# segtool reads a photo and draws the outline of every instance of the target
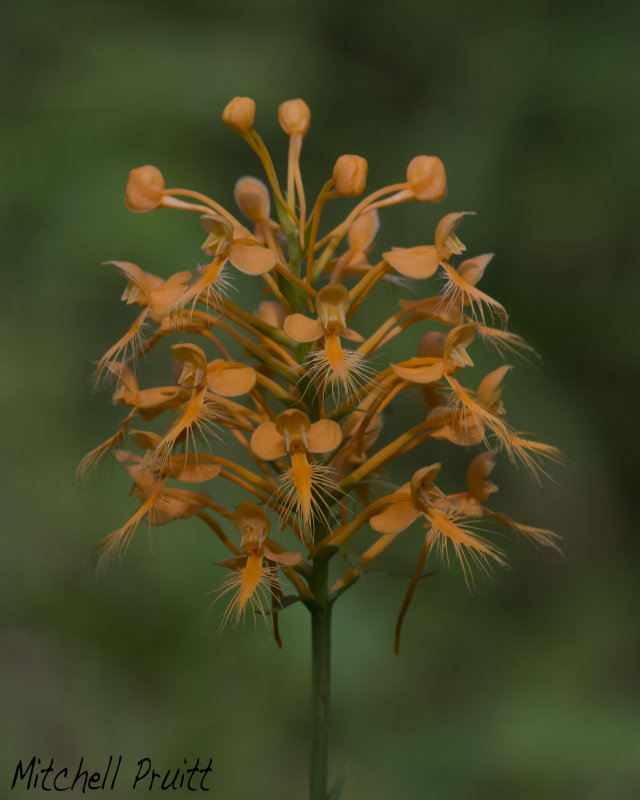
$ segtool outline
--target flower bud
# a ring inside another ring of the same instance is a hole
[[[250,176],[246,176],[240,178],[236,183],[234,191],[234,195],[236,203],[244,215],[250,220],[255,223],[259,222],[268,218],[270,210],[270,200],[268,191],[264,183],[258,179]]]
[[[361,195],[365,189],[368,170],[368,164],[365,158],[355,155],[341,155],[336,162],[333,171],[333,180],[335,185],[335,189],[338,194],[343,196],[354,197]]]
[[[427,357],[435,357],[439,358],[443,355],[446,339],[445,333],[434,331],[430,331],[423,335],[418,344],[418,357],[424,358]]]
[[[151,211],[161,206],[165,185],[163,176],[159,169],[151,165],[146,165],[130,171],[125,193],[125,203],[130,210],[137,213]]]
[[[347,238],[350,248],[357,250],[365,251],[373,242],[379,228],[379,217],[377,209],[373,209],[360,214],[350,226],[347,233]]]
[[[282,102],[278,109],[278,120],[281,127],[287,135],[291,136],[295,134],[305,136],[309,130],[310,126],[311,113],[307,104],[301,98]]]
[[[238,97],[233,98],[227,105],[223,111],[222,118],[224,123],[233,130],[241,134],[247,134],[253,127],[255,118],[256,108],[255,101],[248,97]]]
[[[446,175],[444,165],[438,157],[421,155],[412,159],[407,168],[407,181],[415,199],[425,202],[438,201],[446,195]]]
[[[286,315],[281,305],[274,301],[262,301],[258,307],[257,312],[258,317],[264,322],[278,329],[282,329]]]

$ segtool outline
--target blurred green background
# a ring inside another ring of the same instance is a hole
[[[636,402],[639,273],[636,266],[638,4],[528,1],[516,4],[453,3],[273,2],[6,0],[1,7],[3,284],[2,370],[0,682],[2,687],[0,796],[8,794],[15,764],[33,755],[73,767],[81,755],[97,770],[110,754],[123,754],[128,776],[144,755],[165,770],[187,758],[213,759],[212,797],[302,799],[306,793],[309,672],[307,614],[296,605],[281,616],[285,649],[280,653],[262,625],[217,633],[223,604],[211,605],[224,555],[198,521],[178,522],[154,532],[151,550],[143,524],[124,563],[98,582],[86,562],[97,539],[121,525],[135,507],[118,465],[105,464],[84,488],[74,482],[74,470],[83,453],[111,434],[120,415],[106,391],[90,394],[91,365],[126,328],[134,312],[118,302],[123,283],[102,260],[128,259],[161,276],[195,265],[203,235],[193,215],[164,212],[141,216],[129,214],[121,201],[128,169],[147,162],[161,167],[169,184],[201,189],[228,205],[237,176],[260,173],[254,154],[219,119],[224,104],[236,93],[256,98],[258,128],[282,166],[287,144],[276,122],[277,105],[299,95],[310,104],[314,120],[302,154],[308,192],[318,191],[340,153],[357,152],[370,160],[369,187],[400,180],[412,155],[437,153],[446,163],[450,192],[439,207],[405,206],[384,214],[379,246],[426,244],[441,213],[473,208],[479,215],[465,222],[463,239],[472,253],[497,253],[481,286],[507,306],[513,330],[526,336],[543,355],[542,365],[521,365],[508,377],[505,401],[516,423],[564,449],[569,461],[543,489],[501,460],[494,475],[502,490],[492,504],[524,522],[554,528],[567,540],[564,560],[504,539],[512,566],[467,590],[459,573],[445,570],[421,584],[405,625],[401,656],[392,654],[393,625],[407,584],[404,578],[373,576],[343,597],[335,612],[332,775],[349,770],[343,800],[488,798],[614,800],[640,797],[640,716],[636,511],[638,425]],[[397,542],[384,563],[387,569],[411,572],[420,546],[418,531]],[[450,448],[444,489],[460,489],[466,457]],[[417,408],[417,396],[407,396],[389,417],[389,432]],[[380,313],[389,308],[390,296],[378,292]],[[118,797],[131,797],[123,775]]]

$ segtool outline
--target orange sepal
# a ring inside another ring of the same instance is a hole
[[[246,394],[252,390],[255,385],[257,377],[255,370],[251,367],[231,362],[225,362],[221,360],[215,360],[208,365],[207,382],[210,389],[215,393],[224,397],[234,397]]]
[[[130,430],[130,436],[132,440],[137,446],[146,451],[148,450],[152,450],[158,445],[161,440],[161,436],[155,432],[136,430]]]
[[[398,501],[391,504],[382,512],[372,517],[369,521],[370,526],[378,532],[393,534],[401,532],[407,528],[420,516],[420,511],[411,498]]]
[[[178,379],[178,383],[189,388],[194,387],[199,387],[202,383],[207,373],[207,364],[206,355],[203,349],[194,344],[188,343],[173,344],[171,348],[175,359],[183,364],[182,372]]]
[[[128,305],[134,303],[141,305],[145,305],[149,297],[150,287],[147,274],[142,269],[132,262],[120,261],[108,261],[102,263],[105,265],[111,265],[115,266],[118,272],[128,283],[123,292],[121,299]]]
[[[498,487],[489,480],[488,476],[495,467],[495,457],[499,449],[495,448],[475,457],[472,461],[467,471],[466,478],[466,482],[469,495],[473,498],[481,503],[486,501],[491,494],[498,491]]]
[[[438,268],[439,258],[436,248],[428,245],[409,248],[394,248],[390,251],[383,253],[383,257],[388,264],[398,272],[410,278],[425,279],[433,275]]]
[[[511,365],[504,365],[487,374],[478,385],[477,394],[478,399],[488,408],[492,408],[496,404],[499,399],[503,389],[501,385],[503,379],[507,372],[514,367]]]
[[[453,361],[458,366],[473,366],[473,362],[466,352],[466,348],[470,346],[475,337],[477,330],[477,325],[474,323],[469,323],[455,327],[450,331],[446,338],[443,355],[445,361]]]
[[[432,383],[441,379],[444,373],[444,361],[440,358],[413,358],[399,364],[391,364],[391,367],[398,376],[412,383],[423,384]]]
[[[170,476],[180,481],[188,483],[201,483],[213,479],[220,473],[221,467],[217,464],[205,461],[199,460],[197,454],[182,454],[180,455],[171,457],[169,464],[169,472]]]
[[[237,243],[232,246],[228,255],[228,259],[234,267],[245,274],[254,275],[258,275],[266,273],[273,269],[276,263],[276,257],[273,251],[258,244],[243,244]]]
[[[161,317],[169,315],[172,310],[178,302],[184,291],[192,276],[191,271],[182,271],[173,275],[166,281],[161,281],[159,285],[152,288],[149,299],[149,305],[154,313]]]
[[[457,266],[457,273],[465,282],[474,286],[479,282],[483,275],[487,266],[495,255],[491,253],[477,256],[466,260]]]
[[[300,343],[306,343],[315,341],[322,336],[324,332],[321,324],[318,320],[314,320],[299,313],[295,313],[286,317],[284,321],[283,328],[286,334],[292,339]]]
[[[475,215],[475,212],[452,212],[441,219],[438,223],[435,230],[435,245],[440,256],[444,260],[453,254],[457,255],[465,251],[465,247],[455,234],[456,230],[460,224],[464,216],[469,215]]]
[[[424,486],[433,482],[433,481],[442,469],[442,465],[439,461],[419,469],[413,475],[410,482],[410,485],[412,492],[417,491],[420,486]]]
[[[135,405],[143,420],[148,421],[153,419],[165,410],[179,405],[183,390],[179,387],[159,387],[142,390],[138,393],[136,400]]]
[[[326,453],[338,447],[342,440],[342,432],[340,427],[336,422],[324,419],[313,423],[307,433],[308,448],[310,452],[317,453]]]
[[[283,437],[278,431],[274,422],[267,421],[260,424],[253,433],[251,439],[251,448],[258,457],[267,460],[273,460],[285,455],[286,451]]]
[[[163,490],[159,495],[157,500],[148,511],[150,524],[157,526],[165,524],[174,520],[187,518],[195,514],[203,506],[198,495],[184,490],[177,489]]]

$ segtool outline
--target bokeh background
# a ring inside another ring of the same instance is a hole
[[[238,175],[260,174],[254,155],[219,119],[224,104],[237,93],[257,99],[259,129],[281,165],[287,148],[275,114],[280,101],[301,95],[312,107],[313,123],[302,156],[308,191],[318,191],[339,153],[356,152],[370,160],[369,186],[400,180],[415,153],[439,154],[447,166],[450,193],[439,207],[403,207],[384,214],[379,246],[427,243],[441,212],[475,209],[463,232],[470,253],[496,252],[482,287],[509,308],[512,328],[534,343],[543,360],[510,373],[504,398],[516,423],[564,449],[569,459],[542,488],[503,461],[497,467],[495,505],[524,522],[554,528],[567,540],[564,559],[504,539],[512,566],[467,590],[459,573],[445,569],[421,584],[405,624],[401,656],[392,654],[393,629],[407,579],[374,574],[342,599],[335,611],[332,775],[348,770],[343,800],[503,798],[569,800],[626,800],[640,796],[640,690],[638,682],[637,400],[639,272],[637,268],[638,6],[631,2],[414,3],[251,1],[84,0],[4,1],[1,6],[2,164],[2,371],[0,687],[1,695],[0,795],[8,797],[15,765],[34,756],[74,768],[81,755],[98,770],[113,753],[126,759],[118,797],[134,797],[126,785],[137,760],[149,755],[163,771],[190,759],[213,760],[212,798],[304,798],[307,778],[309,635],[305,609],[295,605],[281,616],[285,649],[279,652],[262,625],[217,633],[223,604],[211,604],[223,554],[197,520],[175,523],[154,533],[151,549],[143,525],[124,563],[99,581],[87,563],[94,541],[122,524],[135,507],[118,467],[108,463],[82,488],[73,479],[81,455],[111,433],[119,416],[107,392],[90,393],[91,365],[126,328],[133,312],[118,302],[122,281],[100,261],[125,258],[163,276],[196,264],[202,236],[194,216],[163,212],[142,216],[128,214],[121,199],[128,169],[148,162],[161,167],[169,183],[204,190],[228,204]],[[398,542],[383,565],[390,572],[411,572],[419,547],[419,531]],[[466,460],[450,450],[445,489],[459,489]],[[416,410],[416,397],[395,404],[387,430]],[[380,314],[396,298],[378,293]]]

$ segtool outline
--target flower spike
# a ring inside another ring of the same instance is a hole
[[[512,427],[503,398],[511,363],[485,363],[480,351],[485,344],[500,354],[531,355],[532,347],[508,329],[506,308],[479,288],[493,254],[469,255],[459,232],[470,211],[434,211],[429,204],[446,200],[448,174],[436,155],[415,155],[393,184],[367,190],[369,164],[360,154],[334,155],[311,203],[303,178],[300,153],[311,128],[311,109],[301,97],[284,101],[277,110],[278,123],[289,140],[285,171],[280,175],[256,126],[256,103],[251,97],[233,97],[222,111],[222,122],[241,136],[259,158],[265,174],[238,178],[233,192],[240,220],[220,202],[194,188],[168,188],[161,170],[149,163],[129,171],[124,202],[133,213],[164,209],[197,212],[203,229],[204,262],[160,276],[129,260],[108,261],[123,281],[121,300],[138,314],[98,361],[95,378],[112,377],[112,402],[126,411],[116,431],[82,460],[78,477],[83,477],[110,451],[131,479],[138,506],[125,524],[102,539],[98,547],[100,568],[123,554],[141,521],[152,527],[191,518],[204,522],[215,546],[224,550],[224,579],[214,594],[227,600],[221,623],[263,616],[281,646],[278,615],[290,602],[301,600],[317,622],[328,607],[401,537],[418,536],[416,559],[394,633],[396,652],[403,622],[425,568],[436,560],[457,562],[468,585],[477,573],[505,563],[505,556],[484,526],[497,526],[547,549],[560,550],[559,537],[549,530],[518,522],[495,508],[493,471],[501,452],[540,478],[544,463],[560,460],[558,449]],[[376,247],[386,207],[421,202],[431,234],[414,246]],[[441,471],[449,477],[448,446],[469,448],[467,476],[457,492],[446,494],[438,485]],[[164,349],[167,379],[150,385],[142,369],[146,355],[162,358]],[[338,223],[326,224],[325,207],[335,200],[350,206]],[[340,551],[353,562],[329,582],[328,563]],[[466,379],[475,362],[484,368],[479,378]],[[413,454],[427,465],[407,472]],[[271,518],[280,520],[279,531],[271,539]],[[240,497],[232,499],[222,487],[231,484]]]

